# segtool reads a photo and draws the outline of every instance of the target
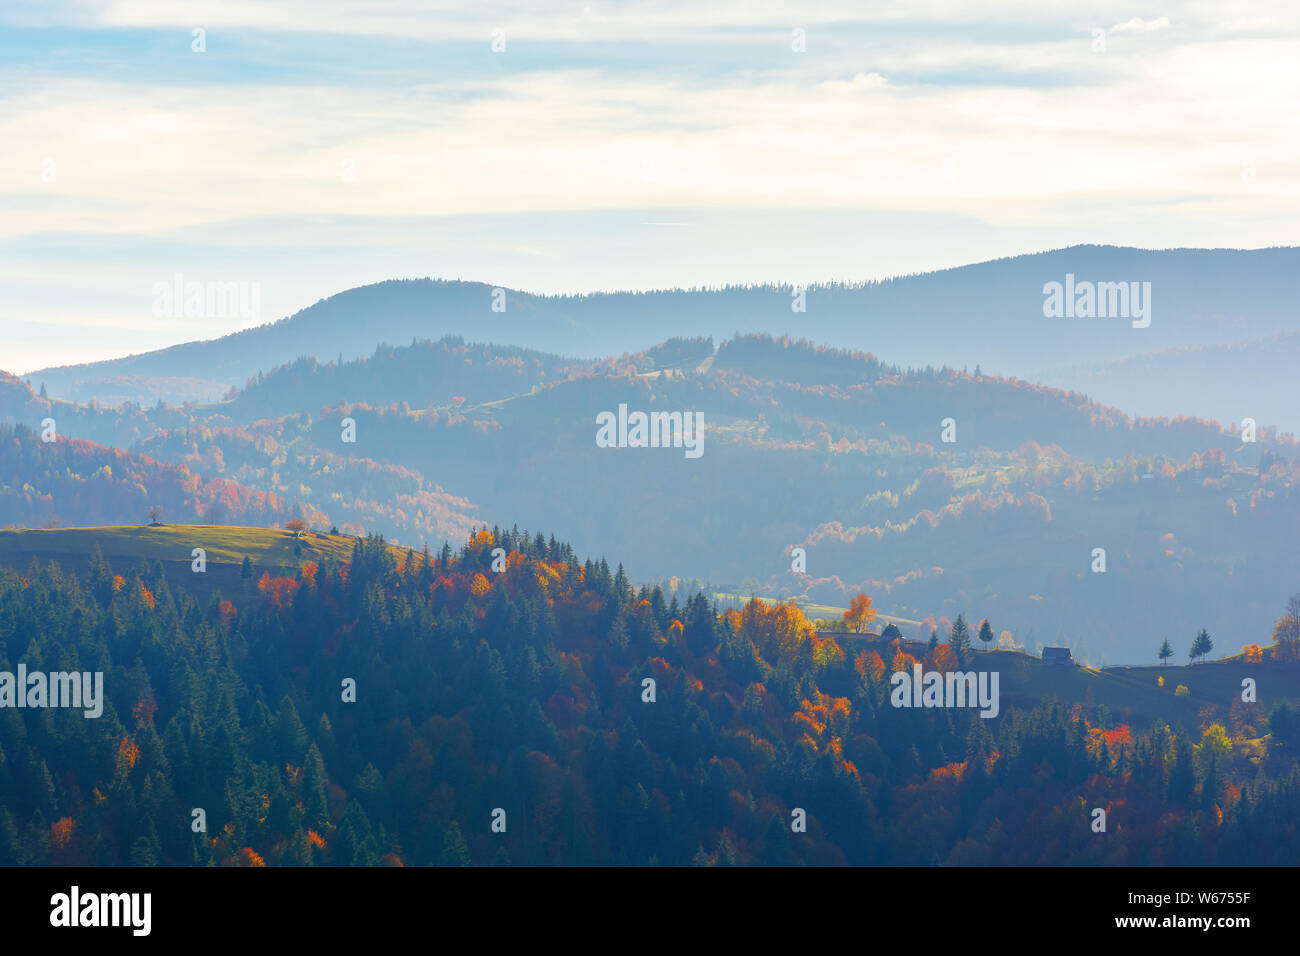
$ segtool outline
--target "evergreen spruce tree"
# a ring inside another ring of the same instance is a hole
[[[329,821],[329,810],[327,792],[328,779],[320,751],[314,740],[309,749],[302,769],[304,806],[307,826],[320,833]]]
[[[1168,659],[1172,657],[1174,652],[1170,643],[1167,637],[1165,637],[1159,650],[1158,654],[1158,658],[1166,667]]]
[[[949,638],[949,644],[957,658],[959,664],[964,667],[968,661],[970,644],[970,634],[963,615],[959,613],[958,617],[951,627]]]
[[[462,831],[457,821],[453,820],[445,832],[442,852],[439,861],[439,866],[454,867],[471,867],[471,860],[466,841]]]

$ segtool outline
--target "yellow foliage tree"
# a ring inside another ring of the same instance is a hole
[[[896,673],[902,671],[910,673],[917,662],[913,656],[900,649],[894,654],[891,664],[892,671]]]
[[[790,660],[796,656],[804,645],[814,634],[812,624],[794,603],[778,604],[769,614],[777,645],[778,652],[782,659]]]
[[[1197,747],[1198,756],[1211,754],[1220,759],[1224,758],[1231,752],[1232,743],[1222,724],[1214,723],[1205,730],[1201,742]]]

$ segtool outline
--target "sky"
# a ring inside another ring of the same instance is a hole
[[[0,6],[0,369],[18,372],[139,352],[274,321],[344,289],[394,277],[458,278],[547,293],[764,282],[861,281],[1082,243],[1247,248],[1295,244],[1300,195],[1300,6],[1283,2],[1056,3],[973,0],[790,3],[641,0],[441,3],[404,0],[6,0]],[[258,290],[256,315],[158,315],[158,289],[182,282],[243,283]]]

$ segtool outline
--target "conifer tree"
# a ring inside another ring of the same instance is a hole
[[[1173,649],[1167,637],[1165,637],[1159,650],[1158,657],[1161,662],[1167,666],[1168,659],[1172,657],[1174,653]]]
[[[950,628],[949,644],[957,657],[959,665],[965,666],[968,660],[970,644],[970,636],[968,627],[964,620],[964,615],[960,613]]]
[[[442,852],[438,861],[440,866],[451,867],[471,867],[471,860],[467,844],[462,831],[457,821],[453,820],[445,832]]]

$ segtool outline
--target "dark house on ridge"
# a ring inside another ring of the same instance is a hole
[[[1049,664],[1063,666],[1073,666],[1074,662],[1070,649],[1066,647],[1061,647],[1045,646],[1042,650],[1042,659],[1044,663]]]

